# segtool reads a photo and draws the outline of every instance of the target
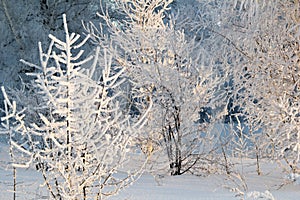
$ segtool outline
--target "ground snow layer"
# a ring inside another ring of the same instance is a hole
[[[254,199],[265,200],[300,200],[300,176],[295,174],[287,175],[283,174],[276,164],[265,162],[262,167],[263,172],[263,176],[257,176],[255,172],[255,166],[249,161],[243,168],[237,169],[244,172],[248,190],[243,190],[238,180],[234,181],[230,180],[223,175],[212,175],[204,177],[189,175],[185,175],[173,177],[167,175],[154,177],[148,173],[144,173],[138,181],[131,186],[120,192],[120,194],[111,198],[113,200],[220,200],[243,199],[250,200]],[[34,199],[34,200],[43,199],[48,199],[48,194],[44,186],[42,188],[42,178],[39,173],[32,169],[20,169],[17,174],[18,180],[18,189],[17,200]],[[0,145],[0,188],[1,194],[0,199],[7,200],[13,199],[12,188],[12,172],[7,164],[9,160],[7,149]],[[238,190],[245,193],[241,196],[236,196]]]

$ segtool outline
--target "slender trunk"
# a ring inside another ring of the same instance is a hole
[[[13,200],[16,200],[16,196],[17,184],[17,172],[15,167],[13,167]],[[12,132],[13,131],[9,130],[9,141],[10,147],[9,152],[12,164],[13,162],[14,164],[14,156],[13,151],[12,147],[13,148],[11,143],[12,139]],[[8,121],[7,120],[7,125],[9,125]]]
[[[56,185],[57,195],[55,194],[53,189],[52,189],[51,185],[48,180],[45,172],[43,168],[41,171],[46,185],[48,190],[54,199],[58,199],[61,200],[60,194],[59,192],[58,185],[57,181],[55,181]]]
[[[70,191],[72,191],[72,179],[71,175],[72,171],[72,163],[71,165],[72,159],[72,140],[71,125],[70,118],[72,117],[71,114],[71,93],[70,89],[71,73],[74,67],[71,62],[72,55],[71,50],[71,45],[69,39],[70,39],[68,29],[67,31],[67,26],[65,27],[66,31],[66,74],[67,82],[69,85],[67,86],[66,97],[68,101],[67,101],[66,105],[67,111],[66,122],[67,130],[66,132],[67,136],[66,140],[67,146],[67,158],[68,156],[67,166],[66,173],[67,171],[68,182]]]
[[[175,170],[172,175],[181,175],[182,163],[182,154],[181,149],[182,143],[181,145],[182,136],[180,130],[180,110],[179,108],[175,106],[175,109],[176,111],[173,116],[174,118],[173,117],[175,128],[175,130],[171,133],[173,133],[172,138],[174,142],[175,148],[175,163],[173,167],[175,167]],[[176,133],[176,137],[175,135],[174,133]]]
[[[259,161],[259,150],[257,144],[256,146],[256,160],[257,170],[256,170],[258,175],[261,175],[261,173]]]
[[[85,167],[87,158],[86,159],[87,153],[87,145],[85,142],[85,146],[83,150],[82,149],[83,153],[83,161],[82,172],[84,175],[85,171]],[[83,188],[83,199],[86,200],[87,198],[87,193],[86,195],[87,191],[86,192],[87,187],[85,185]]]
[[[16,191],[17,187],[16,189],[17,185],[17,181],[16,179],[17,175],[17,172],[15,167],[13,167],[13,200],[16,200]]]
[[[171,134],[172,134],[171,126],[169,124],[168,128],[167,126],[163,128],[163,132],[164,140],[166,147],[167,151],[167,155],[169,160],[170,169],[173,170],[174,166],[173,152],[172,149],[172,138]],[[171,173],[172,175],[172,172]]]
[[[83,189],[83,199],[86,200],[87,199],[86,196],[86,186],[84,186]]]
[[[177,158],[179,159],[176,159],[175,166],[175,170],[172,175],[174,176],[177,175],[181,175],[181,173],[182,163],[181,158]]]
[[[223,145],[222,148],[222,153],[224,157],[225,165],[226,174],[228,174],[229,176],[230,173],[228,161],[225,151]]]

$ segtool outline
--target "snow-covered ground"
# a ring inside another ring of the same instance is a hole
[[[237,193],[231,191],[227,188],[237,188],[242,189],[239,184],[235,184],[232,180],[230,180],[224,175],[212,175],[204,177],[189,175],[176,176],[176,177],[167,176],[154,178],[153,176],[147,173],[143,174],[140,179],[131,186],[120,192],[120,194],[111,198],[113,200],[200,200],[221,200],[240,199],[244,198],[249,200],[254,199],[273,199],[271,198],[262,198],[263,196],[268,197],[273,195],[274,199],[279,200],[296,200],[300,199],[300,178],[296,176],[289,177],[295,182],[289,180],[287,176],[283,174],[276,164],[265,162],[262,167],[263,175],[258,177],[255,172],[255,166],[250,164],[245,164],[243,169],[245,176],[245,180],[248,188],[244,196],[236,196]],[[19,169],[17,173],[18,181],[17,191],[19,191],[17,200],[38,199],[48,199],[48,195],[46,190],[42,183],[42,178],[39,173],[32,169]],[[7,165],[9,159],[7,146],[0,143],[0,187],[1,195],[0,199],[8,200],[13,198],[12,189],[12,171]],[[239,183],[238,179],[235,180]]]

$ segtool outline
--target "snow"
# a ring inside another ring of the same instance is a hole
[[[160,184],[157,183],[152,176],[148,174],[144,174],[133,186],[127,189],[122,191],[119,196],[115,196],[113,199],[117,200],[120,199],[127,199],[136,200],[140,199],[151,200],[157,199],[155,200],[183,200],[214,199],[233,199],[233,194],[226,190],[218,186],[218,178],[213,176],[211,177],[198,177],[190,175],[174,176],[169,176],[162,179]]]
[[[249,200],[252,199],[262,199],[275,200],[274,196],[267,190],[264,192],[257,192],[259,191],[248,192],[245,196],[245,198]]]
[[[245,179],[249,190],[242,196],[236,196],[236,193],[232,192],[227,188],[239,187],[227,179],[227,176],[223,175],[196,176],[192,175],[173,176],[163,175],[155,177],[148,173],[144,173],[133,185],[121,191],[117,196],[112,196],[111,200],[163,200],[227,200],[238,199],[253,200],[257,199],[262,200],[296,200],[300,199],[300,192],[299,188],[300,174],[291,174],[288,176],[284,175],[277,166],[276,163],[264,162],[262,167],[263,175],[259,176],[255,174],[255,166],[248,164],[244,166]],[[17,189],[19,191],[17,200],[37,199],[48,199],[48,193],[42,181],[42,176],[33,169],[18,169],[17,174],[17,180],[18,184]],[[12,171],[8,166],[9,161],[8,148],[6,144],[0,143],[0,183],[1,199],[12,199],[13,195],[12,192]],[[253,161],[246,161],[250,163]]]

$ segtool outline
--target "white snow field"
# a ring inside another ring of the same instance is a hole
[[[263,175],[259,176],[255,174],[255,166],[250,164],[245,164],[243,169],[245,176],[245,181],[248,187],[244,194],[237,197],[235,192],[230,190],[236,188],[242,189],[240,182],[237,179],[237,184],[230,180],[224,175],[211,175],[204,177],[191,175],[171,176],[164,175],[155,179],[150,173],[144,173],[139,180],[132,185],[123,190],[116,196],[111,197],[112,200],[222,200],[241,199],[250,200],[254,199],[277,200],[296,200],[300,199],[300,180],[299,176],[295,175],[288,177],[282,173],[275,163],[271,163],[265,162],[262,167]],[[26,200],[31,199],[35,200],[42,199],[50,199],[46,189],[42,183],[42,178],[40,174],[33,169],[18,169],[17,174],[17,192],[17,200]],[[13,199],[13,184],[12,171],[7,165],[9,160],[8,149],[6,145],[0,144],[0,186],[1,200],[8,200]],[[246,163],[250,163],[253,161],[247,161]]]

